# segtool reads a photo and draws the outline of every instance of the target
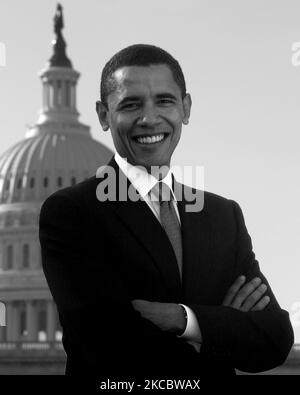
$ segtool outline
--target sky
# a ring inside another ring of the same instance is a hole
[[[290,312],[297,342],[300,343],[300,186],[299,182],[300,160],[300,68],[292,63],[292,45],[300,41],[300,2],[292,0],[184,0],[91,0],[79,1],[63,0],[65,28],[63,32],[67,45],[67,53],[75,69],[81,73],[77,90],[77,105],[83,123],[90,125],[93,137],[111,148],[113,144],[109,132],[103,132],[98,123],[94,103],[99,97],[99,82],[102,68],[108,59],[121,48],[134,43],[145,43],[157,45],[169,51],[181,64],[193,102],[190,123],[183,128],[181,141],[173,157],[173,164],[204,166],[205,189],[237,201],[243,210],[246,223],[261,270],[266,275],[281,306]],[[0,154],[16,142],[24,138],[26,126],[36,122],[42,99],[42,89],[38,74],[52,54],[53,24],[56,2],[51,0],[1,0],[0,7]]]

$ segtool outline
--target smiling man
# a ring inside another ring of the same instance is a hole
[[[191,97],[186,91],[185,79],[179,64],[170,54],[160,48],[149,45],[133,45],[122,50],[113,56],[103,69],[101,80],[101,99],[96,105],[98,117],[104,132],[110,130],[117,153],[109,164],[93,177],[75,186],[58,191],[47,199],[42,208],[40,218],[40,237],[43,267],[51,291],[56,302],[63,331],[63,343],[68,357],[66,375],[88,374],[118,378],[136,376],[169,378],[183,376],[194,379],[208,375],[235,375],[235,368],[249,372],[256,372],[270,369],[283,363],[293,343],[293,333],[287,312],[280,308],[266,279],[260,271],[239,205],[235,202],[205,191],[198,191],[205,200],[199,211],[188,212],[185,192],[192,189],[177,182],[171,171],[171,157],[181,137],[182,125],[188,125],[191,109]],[[125,186],[127,191],[134,189],[139,199],[114,199],[100,199],[97,192],[103,182],[117,190]],[[113,170],[114,175],[107,184],[108,169]]]
[[[110,128],[116,150],[120,156],[127,159],[130,164],[144,166],[149,171],[152,166],[170,165],[171,157],[180,139],[182,123],[187,124],[190,115],[191,103],[190,95],[185,93],[185,84],[181,90],[175,81],[170,68],[164,64],[143,66],[128,66],[122,67],[115,71],[113,75],[114,81],[112,85],[114,88],[107,97],[103,97],[101,102],[97,102],[97,111],[104,131]]]

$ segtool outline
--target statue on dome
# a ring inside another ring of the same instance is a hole
[[[54,30],[57,36],[62,36],[62,34],[61,32],[64,26],[63,19],[62,7],[60,3],[58,3],[56,13],[54,17]]]
[[[62,34],[62,30],[64,26],[63,17],[63,9],[60,3],[58,2],[56,12],[54,18],[54,31],[56,35],[55,39],[52,41],[54,53],[48,62],[51,67],[65,67],[72,68],[72,65],[66,54],[66,44]]]

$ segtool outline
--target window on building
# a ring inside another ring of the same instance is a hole
[[[38,327],[39,331],[46,331],[46,311],[44,310],[40,310],[38,314]]]
[[[25,310],[22,310],[20,313],[20,335],[25,336],[27,335],[26,324],[27,326],[26,319],[26,314]]]
[[[66,107],[70,107],[71,100],[69,99],[71,99],[70,88],[71,90],[70,86],[70,82],[68,81],[65,82],[66,92],[66,98],[65,96],[66,103],[65,101]]]
[[[22,178],[19,178],[17,184],[17,189],[21,189],[22,187]]]
[[[35,183],[35,179],[32,177],[30,180],[30,188],[34,188]]]
[[[53,107],[54,103],[54,91],[53,82],[51,81],[49,81],[49,106],[52,107]]]
[[[57,80],[57,86],[56,84],[57,90],[57,103],[58,107],[61,107],[62,105],[62,85],[61,80]]]
[[[24,244],[23,246],[22,257],[23,255],[22,263],[22,267],[25,268],[29,268],[29,244]]]
[[[43,185],[45,188],[48,187],[48,177],[44,177],[43,181]]]
[[[72,186],[76,184],[76,179],[77,178],[73,177],[71,179],[71,184]]]
[[[11,270],[13,267],[13,247],[12,245],[8,245],[7,248],[7,266],[6,264],[7,270]]]
[[[71,84],[71,107],[74,108],[76,107],[76,100],[75,95],[76,89],[76,85],[75,81],[72,81]]]
[[[47,340],[47,331],[46,324],[47,314],[45,309],[43,307],[42,309],[38,311],[38,341],[42,342]]]
[[[37,266],[38,268],[42,267],[42,258],[41,253],[41,249],[38,245],[37,258]]]
[[[57,181],[57,185],[58,187],[62,187],[62,177],[58,177]]]

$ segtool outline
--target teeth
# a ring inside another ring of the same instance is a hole
[[[164,134],[159,134],[161,135],[158,135],[150,137],[138,137],[137,140],[139,143],[146,144],[152,144],[160,141],[163,140],[164,136]]]

